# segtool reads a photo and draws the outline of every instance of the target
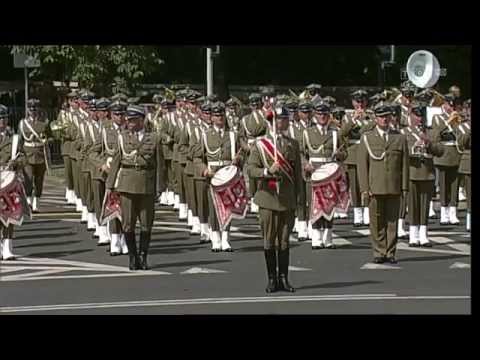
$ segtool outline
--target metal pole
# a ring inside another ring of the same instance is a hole
[[[211,95],[213,92],[213,68],[212,53],[212,49],[209,47],[207,47],[207,53],[206,51],[207,61],[207,96]]]
[[[391,57],[390,58],[390,62],[393,63],[395,62],[395,45],[390,45],[390,53]]]
[[[24,69],[25,85],[25,118],[27,118],[27,111],[28,93],[28,69],[25,65]]]

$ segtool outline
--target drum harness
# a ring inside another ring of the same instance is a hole
[[[331,157],[324,157],[314,156],[309,158],[309,163],[328,163],[334,161],[334,156],[337,150],[338,140],[338,135],[337,130],[332,129],[333,152]],[[316,148],[313,147],[309,139],[308,130],[304,130],[304,139],[310,152],[314,154],[318,154],[324,151],[324,147],[326,142],[322,144]],[[318,124],[316,126],[321,134],[321,130]]]
[[[231,160],[208,161],[207,162],[207,166],[210,171],[212,166],[218,167],[219,166],[225,166],[230,165],[235,157],[235,135],[233,131],[228,131],[231,148]],[[213,156],[217,156],[220,152],[222,150],[222,146],[221,146],[217,149],[213,151],[209,148],[207,140],[207,134],[205,130],[203,133],[202,131],[203,142],[207,153]]]

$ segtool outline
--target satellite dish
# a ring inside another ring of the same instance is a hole
[[[428,88],[432,87],[437,83],[441,73],[440,65],[436,57],[428,51],[424,50],[419,50],[410,55],[409,59],[408,59],[406,68],[408,79],[416,86],[420,88]]]

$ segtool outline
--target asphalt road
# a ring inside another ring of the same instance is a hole
[[[460,226],[440,226],[437,220],[431,220],[430,235],[434,247],[430,249],[408,248],[406,239],[400,240],[397,253],[398,265],[373,265],[368,227],[353,228],[351,219],[336,220],[334,227],[334,240],[338,249],[312,251],[310,242],[291,241],[290,281],[298,290],[293,294],[279,292],[272,294],[265,294],[266,273],[258,222],[255,215],[250,214],[244,221],[233,221],[231,243],[235,251],[231,253],[211,253],[209,244],[199,244],[199,236],[190,236],[186,223],[178,220],[177,213],[169,207],[158,207],[151,243],[150,271],[129,272],[127,256],[109,257],[105,247],[96,247],[96,241],[79,221],[80,215],[63,201],[64,189],[60,181],[50,177],[40,204],[41,212],[16,230],[14,252],[22,256],[16,260],[0,262],[0,314],[268,314],[471,314],[470,234],[464,231],[465,210],[459,210]]]

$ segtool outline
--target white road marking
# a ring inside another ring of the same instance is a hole
[[[0,278],[0,282],[15,281],[21,281],[44,280],[49,280],[72,279],[79,279],[98,278],[121,277],[144,276],[170,275],[173,275],[171,273],[160,271],[136,271],[134,272],[118,273],[110,274],[112,273],[100,274],[76,275],[69,275],[47,276],[42,276],[26,278],[19,278],[15,276],[8,276]]]
[[[455,243],[453,244],[448,244],[448,246],[456,250],[470,254],[471,252],[471,247],[469,244],[459,243]]]
[[[441,236],[429,236],[429,239],[434,242],[438,243],[443,244],[453,243],[454,241],[455,240]]]
[[[368,229],[360,229],[356,230],[354,229],[353,231],[358,233],[364,236],[369,236],[370,234],[370,230]]]
[[[447,250],[431,248],[413,247],[409,247],[407,243],[403,242],[398,242],[397,245],[397,250],[405,250],[417,252],[427,252],[432,253],[447,254],[462,255],[466,255],[466,256],[470,255],[470,250],[466,251],[459,251]]]
[[[166,300],[136,301],[93,303],[65,304],[49,305],[14,306],[6,307],[0,307],[0,313],[26,312],[45,311],[72,310],[91,309],[110,308],[143,307],[176,306],[182,305],[225,304],[254,303],[297,302],[334,301],[354,301],[387,300],[409,300],[413,301],[422,300],[439,300],[443,301],[450,300],[469,300],[471,297],[467,295],[443,295],[425,296],[421,295],[417,296],[401,296],[394,294],[343,294],[339,295],[298,296],[279,296],[257,297],[217,298],[182,299]]]
[[[227,271],[220,270],[214,269],[202,268],[198,267],[195,267],[191,268],[180,273],[183,274],[200,274],[219,273],[227,273]]]
[[[289,266],[288,270],[289,269],[291,271],[310,271],[313,269],[300,267],[293,266]]]
[[[400,266],[394,265],[379,264],[371,263],[366,263],[359,269],[366,270],[364,269],[371,270],[395,270],[402,269]]]
[[[83,262],[79,261],[63,260],[48,258],[36,258],[27,256],[20,258],[14,262],[1,262],[0,272],[1,276],[0,281],[18,281],[35,280],[58,279],[96,278],[105,277],[135,276],[154,275],[172,275],[168,272],[158,271],[140,271],[132,273],[127,267],[123,267],[111,265]],[[29,270],[28,273],[5,275],[13,267],[17,267],[14,265],[28,265],[20,267],[23,270]],[[71,271],[90,272],[101,272],[101,274],[62,275],[49,276],[56,273],[66,273]],[[7,264],[12,264],[12,267]]]
[[[468,269],[466,268],[470,269],[471,267],[471,265],[467,263],[456,262],[450,266],[450,269]]]

